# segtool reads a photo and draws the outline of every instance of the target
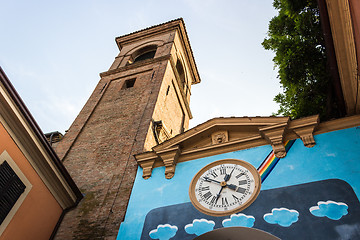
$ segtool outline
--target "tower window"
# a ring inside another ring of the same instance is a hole
[[[0,166],[0,224],[2,223],[23,192],[24,192],[26,187],[24,184],[5,160]]]
[[[136,79],[134,77],[133,79],[129,79],[125,81],[123,88],[123,89],[128,88],[132,88],[134,86],[135,82]]]
[[[185,72],[182,64],[178,58],[176,65],[176,69],[180,78],[180,82],[181,86],[185,91],[185,85],[186,87],[185,80]]]
[[[137,62],[142,61],[147,59],[151,59],[154,58],[156,51],[157,50],[151,50],[153,51],[146,52],[138,56],[134,59],[134,62]]]
[[[138,50],[131,54],[130,58],[127,64],[132,64],[136,62],[139,62],[145,60],[154,58],[157,49],[157,45],[150,45],[145,47],[144,47]]]

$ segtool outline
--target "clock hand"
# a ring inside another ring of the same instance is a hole
[[[208,177],[204,177],[204,180],[208,182],[213,181],[211,182],[215,182],[220,184],[222,183],[216,180],[212,179],[211,179]]]
[[[230,174],[226,174],[224,178],[225,183],[226,182],[230,179],[233,172],[235,168],[235,165]]]
[[[207,178],[209,177],[204,177],[204,180],[210,182],[210,181],[215,182],[221,184],[222,187],[228,187],[230,189],[240,193],[245,193],[246,189],[241,187],[237,187],[236,185],[232,184],[226,184],[224,181],[223,183],[213,179]]]
[[[216,197],[215,204],[216,204],[219,198],[222,191],[225,186],[222,186],[219,192]]]
[[[246,189],[241,187],[237,187],[237,186],[233,184],[228,184],[230,185],[225,185],[230,189],[240,193],[245,193]]]

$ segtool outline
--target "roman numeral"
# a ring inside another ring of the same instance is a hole
[[[206,193],[202,196],[206,199],[207,201],[212,195],[210,191]]]
[[[202,186],[201,191],[205,191],[209,190],[209,186],[205,186],[207,187],[203,187]]]
[[[203,180],[207,182],[211,182],[208,177],[204,177]]]
[[[220,173],[221,175],[225,175],[226,173],[226,169],[223,165],[220,169]]]
[[[213,171],[211,174],[215,179],[218,175]]]
[[[214,205],[216,201],[217,197],[215,196],[213,196],[210,202],[210,205]]]
[[[247,184],[247,180],[240,180],[239,183],[239,185]]]
[[[241,177],[241,176],[245,174],[246,173],[241,173],[236,176],[237,179]]]
[[[232,198],[233,197],[235,202],[240,200],[239,199],[239,198],[232,194]]]
[[[222,206],[224,206],[228,205],[228,202],[226,197],[225,197],[223,198],[222,199]]]
[[[244,194],[246,190],[245,188],[238,187],[236,191],[237,192]]]

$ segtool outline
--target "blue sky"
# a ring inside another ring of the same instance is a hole
[[[152,0],[117,1],[84,0],[74,1],[12,1],[0,0],[1,11],[0,18],[1,35],[0,42],[0,65],[6,73],[44,132],[59,131],[63,133],[71,124],[87,100],[100,78],[99,73],[106,71],[110,66],[118,52],[115,42],[115,37],[181,17],[184,19],[202,82],[192,87],[191,109],[194,117],[190,122],[191,127],[199,124],[213,117],[246,116],[267,116],[279,109],[272,99],[281,90],[272,61],[274,54],[262,48],[261,43],[266,35],[269,20],[277,14],[272,5],[272,0],[231,0],[227,1],[203,0],[156,1]]]

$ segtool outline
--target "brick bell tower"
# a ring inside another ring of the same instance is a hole
[[[75,209],[69,210],[65,215],[55,235],[55,239],[116,239],[120,224],[123,220],[138,166],[133,156],[137,153],[150,150],[153,146],[181,133],[188,128],[189,121],[192,117],[189,106],[192,85],[200,82],[199,76],[183,20],[178,19],[116,38],[116,42],[120,51],[109,70],[100,74],[101,78],[94,91],[60,143],[56,147],[56,151],[85,197]]]

